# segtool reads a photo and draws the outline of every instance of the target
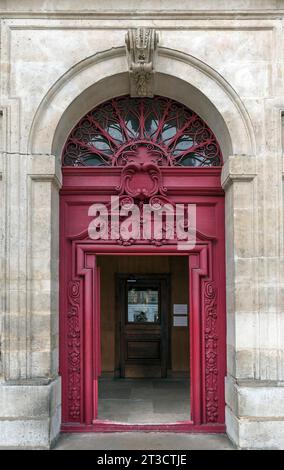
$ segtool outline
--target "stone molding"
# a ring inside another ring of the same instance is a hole
[[[206,15],[211,18],[238,17],[251,18],[272,17],[284,15],[284,11],[279,4],[272,0],[266,0],[265,3],[255,0],[251,0],[245,4],[237,0],[227,0],[226,7],[220,8],[216,8],[216,2],[210,1],[198,3],[193,0],[186,0],[182,3],[173,4],[171,0],[165,0],[158,5],[152,4],[149,10],[149,3],[142,0],[135,6],[135,10],[132,9],[128,2],[122,2],[119,9],[113,8],[114,4],[109,0],[107,0],[102,3],[98,1],[90,2],[86,0],[82,0],[79,4],[75,0],[71,0],[65,4],[58,6],[53,0],[47,3],[42,0],[37,2],[36,8],[32,0],[26,0],[25,7],[9,0],[5,2],[5,6],[1,6],[0,12],[6,17],[9,15],[16,16],[26,16],[35,17],[40,16],[65,17],[69,18],[75,16],[79,18],[92,16],[102,18],[118,18],[133,17],[141,19],[148,18],[184,18],[188,17],[201,18]]]
[[[227,190],[230,185],[231,184],[236,181],[252,181],[257,175],[256,160],[255,156],[233,155],[228,158],[224,163],[222,170],[221,181],[222,186],[224,190]]]

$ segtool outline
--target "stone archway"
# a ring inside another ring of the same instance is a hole
[[[229,155],[244,155],[251,156],[255,154],[255,146],[254,133],[246,109],[231,86],[213,69],[197,59],[189,55],[160,47],[156,70],[156,78],[155,93],[175,99],[190,107],[202,117],[214,131],[223,151],[225,161]],[[129,86],[124,46],[108,51],[99,53],[84,60],[68,71],[57,81],[49,91],[40,105],[34,118],[27,143],[28,151],[34,153],[55,154],[59,156],[67,136],[75,122],[88,110],[113,97],[129,93]]]
[[[199,109],[200,114],[212,127],[220,143],[225,161],[222,173],[222,180],[226,193],[226,237],[228,248],[226,261],[227,271],[231,273],[234,265],[234,238],[239,229],[234,218],[234,211],[240,204],[238,195],[242,193],[245,184],[249,194],[253,198],[252,185],[256,174],[254,157],[255,153],[254,133],[245,108],[234,91],[217,72],[196,59],[185,54],[161,48],[157,68],[157,91],[174,99],[177,98],[186,105],[194,101],[193,109]],[[56,173],[59,174],[59,156],[69,131],[80,114],[80,109],[87,109],[87,106],[96,105],[113,96],[119,96],[128,92],[128,83],[124,53],[124,48],[120,47],[113,50],[100,53],[85,60],[67,72],[49,91],[39,107],[32,124],[28,144],[28,151],[32,153],[52,154],[55,161]],[[227,301],[234,302],[235,293],[230,286],[234,284],[234,277],[230,277],[227,292]],[[230,315],[227,327],[230,338],[234,337],[234,320]],[[53,247],[58,245],[58,235],[54,230],[53,235]],[[234,377],[234,366],[230,360],[229,364],[230,374]],[[171,83],[171,90],[166,86]]]

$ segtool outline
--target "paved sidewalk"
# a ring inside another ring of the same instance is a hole
[[[226,435],[222,434],[191,434],[169,433],[157,433],[153,432],[147,433],[143,432],[134,432],[126,433],[101,433],[61,434],[57,443],[54,449],[57,450],[155,450],[232,450],[233,446]]]

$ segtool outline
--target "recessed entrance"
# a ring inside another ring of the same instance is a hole
[[[98,256],[101,278],[101,374],[99,380],[98,419],[129,423],[168,423],[180,421],[188,421],[190,417],[189,349],[188,280],[188,265],[186,256],[130,256]]]

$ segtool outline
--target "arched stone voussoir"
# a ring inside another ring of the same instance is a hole
[[[215,134],[222,150],[224,161],[230,155],[255,155],[255,142],[253,130],[248,113],[237,94],[229,84],[213,69],[196,58],[180,52],[160,47],[155,74],[155,93],[164,96],[177,100],[192,109],[204,119]],[[61,155],[62,149],[70,131],[82,116],[94,107],[109,99],[129,93],[129,85],[127,63],[124,47],[118,47],[94,55],[80,62],[66,72],[51,88],[43,99],[36,113],[30,130],[28,146],[28,153]]]

